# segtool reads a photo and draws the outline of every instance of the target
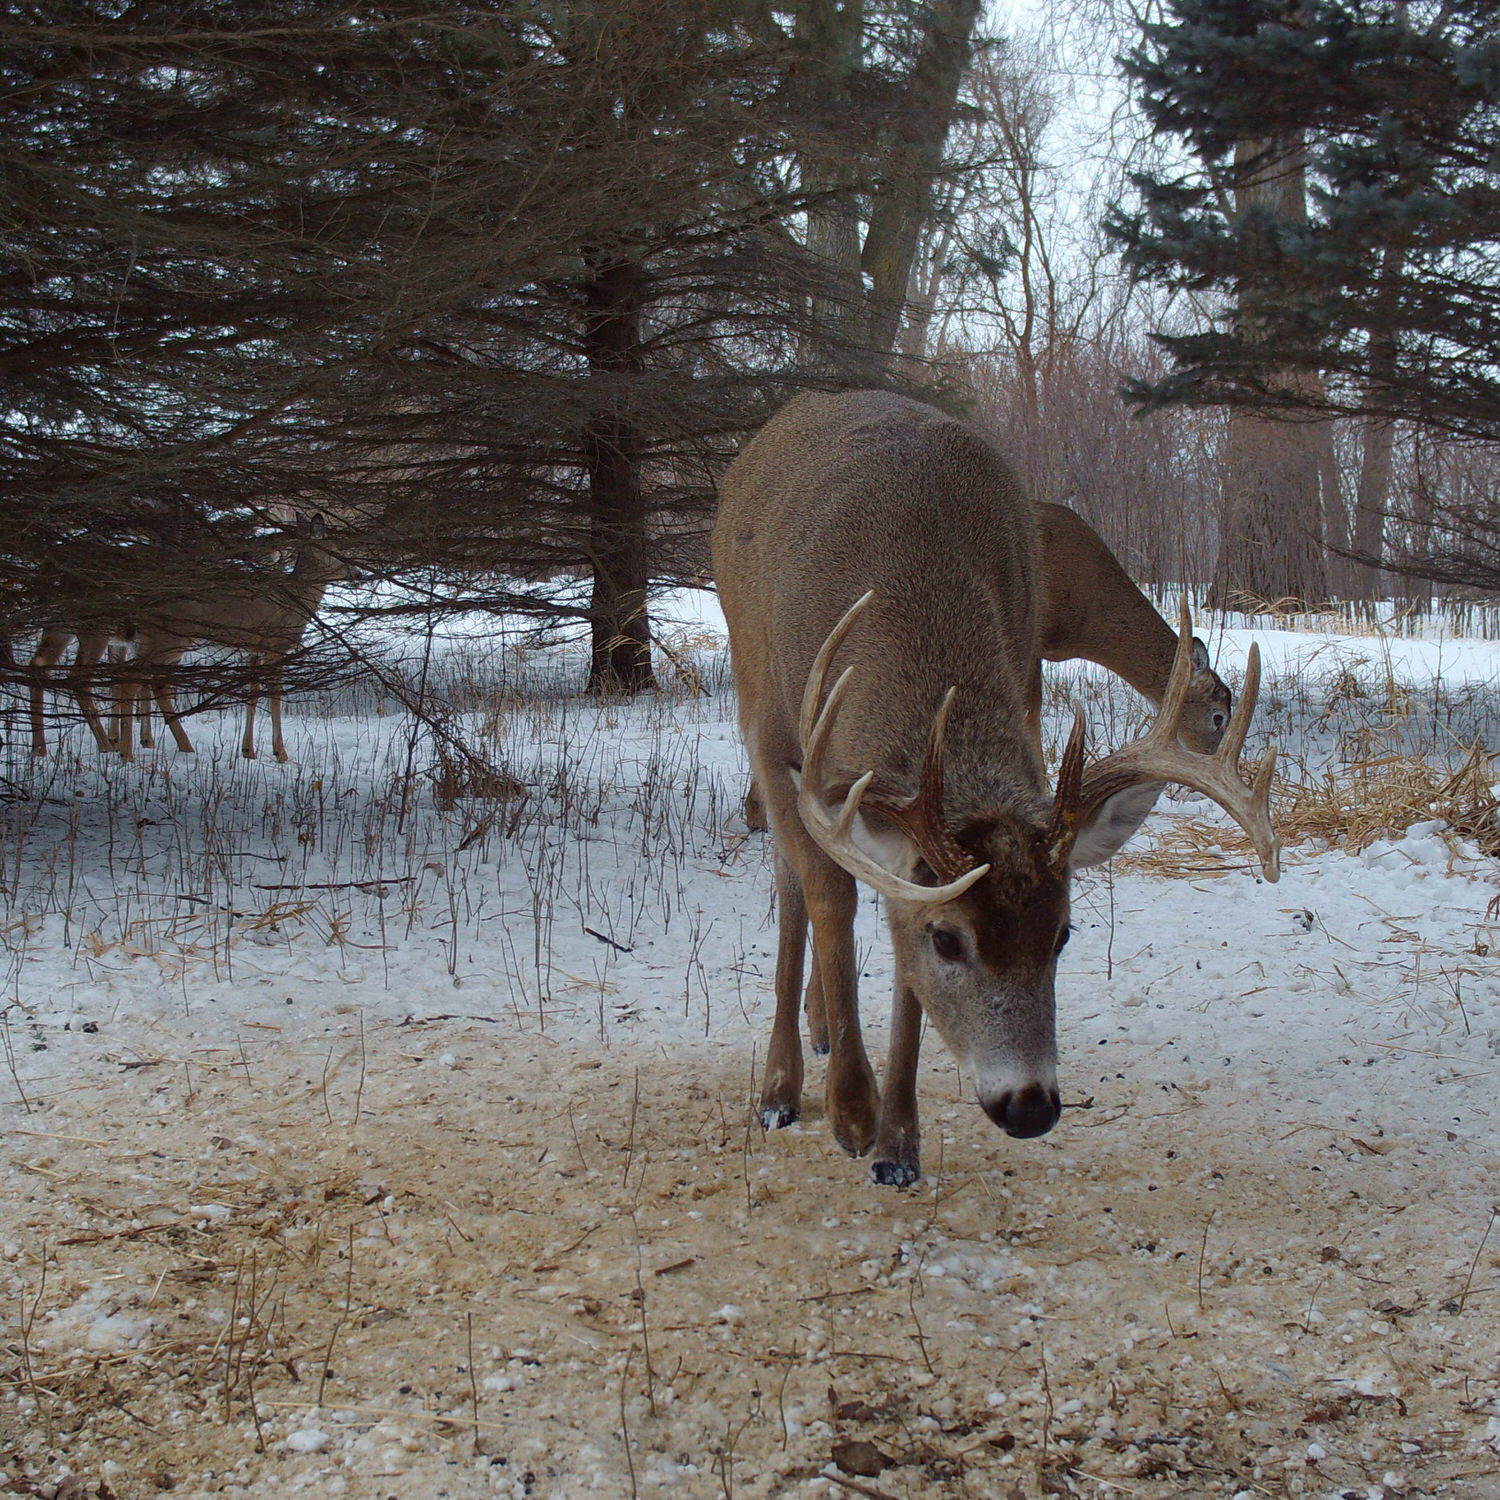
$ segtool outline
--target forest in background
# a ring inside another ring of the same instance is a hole
[[[591,687],[632,691],[653,682],[650,588],[702,579],[717,478],[742,439],[797,389],[885,385],[954,407],[992,429],[1036,496],[1078,509],[1145,585],[1185,584],[1218,605],[1293,611],[1326,602],[1493,588],[1500,577],[1497,478],[1500,82],[1497,6],[1186,1],[1136,12],[1079,2],[1007,22],[970,0],[814,0],[783,8],[739,0],[637,0],[383,8],[222,2],[184,6],[6,5],[0,23],[4,246],[0,247],[0,609],[7,643],[49,627],[123,629],[176,601],[283,577],[296,526],[316,511],[349,571],[372,583],[358,612],[426,623],[457,611],[520,612],[592,633]]]

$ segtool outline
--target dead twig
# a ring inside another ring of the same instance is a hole
[[[1489,1221],[1470,1265],[1463,1288],[1457,1300],[1457,1311],[1461,1314],[1470,1291],[1473,1278],[1482,1254],[1492,1231],[1496,1219],[1500,1214],[1500,1206],[1492,1206]]]
[[[1217,1210],[1210,1211],[1204,1225],[1197,1266],[1197,1304],[1200,1311],[1204,1308],[1203,1289],[1203,1275],[1206,1252],[1206,1246],[1210,1228]]]

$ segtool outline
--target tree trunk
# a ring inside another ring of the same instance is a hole
[[[982,0],[935,0],[927,8],[919,52],[898,100],[889,111],[884,153],[887,171],[871,203],[863,247],[859,239],[859,209],[852,192],[840,188],[851,179],[851,163],[841,158],[799,160],[803,190],[824,196],[808,211],[808,245],[818,256],[830,281],[828,291],[813,302],[814,325],[828,342],[832,362],[848,362],[864,351],[889,359],[895,348],[922,228],[930,216],[932,184],[940,166]],[[864,0],[810,0],[797,10],[796,37],[817,59],[816,88],[847,90],[863,63],[866,21]]]
[[[1404,550],[1413,559],[1428,558],[1432,552],[1432,528],[1435,510],[1434,493],[1442,487],[1442,448],[1433,442],[1430,458],[1425,451],[1428,440],[1419,428],[1413,435],[1413,489],[1411,504],[1409,539]],[[1406,575],[1401,578],[1401,596],[1410,601],[1425,604],[1430,608],[1433,596],[1432,580]],[[1434,467],[1440,472],[1435,475],[1430,472]]]
[[[1352,549],[1356,556],[1356,576],[1361,598],[1374,599],[1389,585],[1382,569],[1384,558],[1384,525],[1389,494],[1394,436],[1393,423],[1382,417],[1369,417],[1363,425],[1363,452],[1357,487],[1355,528]],[[1396,367],[1395,341],[1388,333],[1371,337],[1370,366],[1372,382],[1393,381]]]
[[[642,371],[640,337],[643,269],[638,261],[620,260],[599,264],[586,287],[585,346],[593,385],[598,389],[597,412],[586,429],[583,442],[590,497],[589,553],[592,567],[590,692],[637,692],[655,686],[650,647],[651,636],[647,606],[648,564],[646,513],[640,475],[644,439],[632,411],[632,378]]]
[[[1321,498],[1322,533],[1325,551],[1325,574],[1328,591],[1334,598],[1348,597],[1352,591],[1353,566],[1347,557],[1351,544],[1349,511],[1345,501],[1344,489],[1334,445],[1334,427],[1330,421],[1319,421],[1309,436],[1314,445],[1319,474]]]
[[[1218,558],[1213,589],[1214,602],[1223,608],[1237,597],[1294,608],[1327,596],[1318,449],[1312,423],[1270,418],[1242,408],[1231,413]],[[1305,147],[1299,140],[1238,143],[1235,158],[1242,171],[1235,202],[1235,213],[1264,212],[1295,223],[1305,222]],[[1259,321],[1255,306],[1241,301],[1241,329],[1252,336]]]
[[[1298,609],[1327,595],[1321,522],[1321,499],[1314,424],[1267,419],[1248,412],[1232,412],[1218,560],[1212,593],[1217,608],[1253,608],[1262,603],[1281,609]]]
[[[863,311],[863,288],[859,266],[860,246],[857,205],[849,185],[855,166],[845,156],[803,152],[798,164],[801,188],[810,201],[807,213],[807,245],[823,269],[824,283],[811,298],[811,335],[805,355],[809,362],[829,369],[837,365],[857,338]],[[809,0],[796,11],[795,40],[816,58],[812,88],[830,91],[846,106],[850,85],[862,62],[864,15],[863,0]]]

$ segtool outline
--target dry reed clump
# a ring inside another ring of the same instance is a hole
[[[1302,766],[1273,780],[1272,823],[1284,848],[1309,843],[1358,854],[1380,838],[1399,837],[1414,824],[1437,821],[1455,838],[1474,844],[1485,854],[1500,858],[1500,801],[1492,789],[1494,756],[1475,743],[1456,769],[1415,755],[1397,753],[1333,762],[1315,773]],[[1249,841],[1238,828],[1189,817],[1177,820],[1142,854],[1124,857],[1124,868],[1161,875],[1216,874],[1259,866]]]
[[[1486,855],[1500,855],[1500,803],[1492,788],[1492,757],[1475,743],[1456,769],[1413,755],[1391,754],[1331,765],[1318,774],[1294,780],[1277,778],[1276,825],[1285,844],[1317,840],[1358,853],[1379,838],[1401,834],[1414,823],[1438,820],[1455,836],[1477,845]]]
[[[1426,634],[1434,621],[1449,634],[1494,640],[1500,629],[1500,616],[1493,602],[1481,598],[1429,596],[1401,600],[1305,599],[1294,596],[1270,598],[1243,591],[1230,591],[1223,623],[1262,626],[1294,632],[1358,637],[1411,638]]]

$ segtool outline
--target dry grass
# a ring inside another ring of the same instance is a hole
[[[1475,744],[1455,770],[1418,756],[1391,754],[1333,765],[1278,782],[1275,800],[1276,823],[1284,843],[1314,842],[1358,853],[1382,837],[1398,836],[1415,823],[1438,820],[1457,838],[1468,841],[1490,855],[1500,854],[1500,804],[1492,789],[1494,756]]]
[[[1359,853],[1382,838],[1399,838],[1414,824],[1439,822],[1455,855],[1464,842],[1491,856],[1500,856],[1500,802],[1492,789],[1494,756],[1475,744],[1455,770],[1422,756],[1394,753],[1328,764],[1313,771],[1302,765],[1273,781],[1272,813],[1275,828],[1285,850],[1301,845]],[[1122,857],[1121,866],[1166,877],[1222,873],[1258,865],[1250,842],[1237,827],[1189,816],[1176,818],[1149,847]]]
[[[1392,1264],[1366,1252],[1431,1209],[1405,1191],[1425,1163],[1406,1142],[1371,1157],[1369,1124],[1266,1135],[1256,1099],[1215,1092],[1211,1110],[1131,1068],[1044,1144],[1008,1149],[958,1091],[951,1064],[935,1049],[922,1080],[934,1176],[911,1194],[873,1193],[810,1112],[807,1129],[764,1137],[753,1123],[742,1060],[703,1055],[677,1067],[524,1039],[462,1021],[371,1027],[364,1084],[350,1066],[317,1081],[305,1057],[323,1034],[266,1033],[187,1080],[135,1071],[97,1079],[98,1118],[23,1142],[32,1191],[7,1214],[9,1277],[21,1287],[0,1372],[0,1440],[23,1493],[56,1477],[58,1461],[124,1500],[160,1493],[263,1495],[276,1486],[325,1495],[336,1471],[352,1496],[558,1497],[661,1492],[754,1500],[775,1496],[1082,1497],[1329,1494],[1396,1469],[1402,1494],[1491,1495],[1470,1442],[1487,1421],[1486,1312],[1494,1283],[1478,1220],[1457,1227],[1463,1264],[1451,1267],[1452,1241],[1412,1228]],[[1305,1455],[1314,1439],[1330,1451],[1313,1472]],[[151,1165],[151,1204],[141,1200],[141,1160]],[[1389,1191],[1369,1191],[1372,1160]]]
[[[1239,623],[1303,633],[1324,633],[1357,637],[1419,637],[1428,633],[1434,624],[1451,634],[1494,640],[1500,633],[1500,611],[1489,599],[1460,597],[1370,601],[1358,600],[1305,600],[1291,595],[1273,599],[1242,592],[1230,593],[1230,617],[1241,616]]]

